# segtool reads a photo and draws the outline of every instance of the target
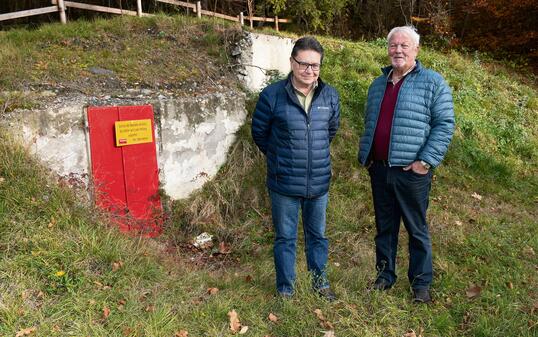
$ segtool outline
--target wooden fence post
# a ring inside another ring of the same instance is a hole
[[[278,16],[275,16],[275,27],[276,31],[279,31],[279,27]]]
[[[243,12],[240,12],[239,18],[240,20],[240,25],[243,26],[244,24],[244,16]]]
[[[201,2],[199,1],[197,1],[196,6],[197,17],[200,18],[201,18]]]
[[[142,4],[141,0],[137,0],[137,16],[140,17],[142,16]]]
[[[58,9],[60,13],[60,19],[62,24],[66,24],[67,20],[66,18],[65,7],[64,0],[58,0]]]

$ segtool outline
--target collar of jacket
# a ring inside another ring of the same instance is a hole
[[[290,72],[287,77],[285,85],[285,88],[288,94],[292,99],[295,102],[300,106],[300,104],[294,92],[294,89],[291,78],[292,78],[292,72]],[[314,101],[317,96],[318,96],[325,84],[321,79],[322,78],[318,77],[318,84],[315,90],[314,95],[312,101]]]
[[[410,72],[410,74],[415,73],[421,71],[423,67],[418,59],[416,59],[416,65],[414,69]],[[392,69],[392,65],[389,65],[389,66],[381,68],[382,71],[385,77],[387,77]]]

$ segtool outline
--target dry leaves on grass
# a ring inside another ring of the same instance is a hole
[[[110,313],[111,312],[109,308],[105,306],[103,309],[102,313],[103,311],[102,317],[104,318],[102,319],[107,319],[109,317]]]
[[[234,334],[238,332],[240,333],[238,334],[245,334],[248,330],[248,326],[242,326],[240,322],[239,317],[237,313],[233,308],[228,314],[229,320],[230,329]]]
[[[123,262],[121,261],[117,261],[112,263],[112,271],[114,271],[114,272],[118,270],[123,266]]]
[[[36,331],[36,327],[29,327],[31,328],[26,328],[21,330],[17,332],[15,336],[18,337],[27,336],[34,333]]]
[[[315,309],[314,312],[320,322],[321,327],[330,330],[334,330],[334,328],[333,324],[326,319],[320,309]]]
[[[217,288],[211,287],[207,289],[207,294],[212,295],[216,295],[219,291],[219,289]]]
[[[272,313],[271,312],[268,316],[268,318],[271,322],[276,323],[278,322],[278,317]]]
[[[475,192],[472,193],[474,194],[470,195],[477,200],[480,200],[478,201],[482,200],[483,197],[479,194]]]
[[[402,337],[422,337],[422,329],[419,329],[418,336],[417,333],[412,329],[410,329],[406,331]]]
[[[335,332],[332,330],[328,330],[330,331],[325,331],[324,335],[322,336],[325,337],[335,337]]]
[[[524,254],[529,257],[534,257],[536,255],[534,249],[532,247],[528,246],[524,248],[523,251]]]
[[[219,243],[219,247],[218,252],[221,254],[229,254],[231,253],[231,249],[230,245],[222,241],[222,242]]]
[[[175,337],[188,337],[188,331],[184,330],[179,330],[181,331],[176,332],[174,336]]]
[[[467,298],[472,299],[476,298],[479,296],[480,296],[482,289],[480,286],[472,284],[466,291],[466,294]]]

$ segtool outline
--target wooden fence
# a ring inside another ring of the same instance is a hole
[[[52,6],[45,7],[3,14],[0,14],[0,21],[32,16],[56,12],[59,13],[60,21],[65,24],[67,21],[66,10],[68,7],[80,9],[121,15],[142,16],[151,16],[154,14],[142,12],[142,0],[137,0],[137,11],[80,3],[75,1],[55,0],[51,0]],[[269,22],[274,22],[276,31],[279,31],[279,23],[291,23],[290,19],[279,19],[278,16],[271,18],[266,17],[246,16],[242,12],[236,17],[223,14],[212,11],[202,9],[200,0],[196,4],[175,0],[155,0],[160,2],[192,9],[193,13],[196,13],[199,19],[202,15],[216,17],[227,20],[237,22],[244,26],[246,19],[250,22],[251,29],[254,21]]]

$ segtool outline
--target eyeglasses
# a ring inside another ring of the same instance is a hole
[[[321,66],[322,65],[317,63],[309,64],[311,63],[302,62],[298,61],[294,56],[291,56],[294,61],[298,64],[298,66],[301,71],[308,71],[306,70],[310,67],[312,71],[316,72],[320,70]]]
[[[403,43],[405,44],[389,44],[389,49],[394,50],[396,50],[400,45],[401,49],[405,51],[410,49],[411,47],[411,45],[407,44]]]

